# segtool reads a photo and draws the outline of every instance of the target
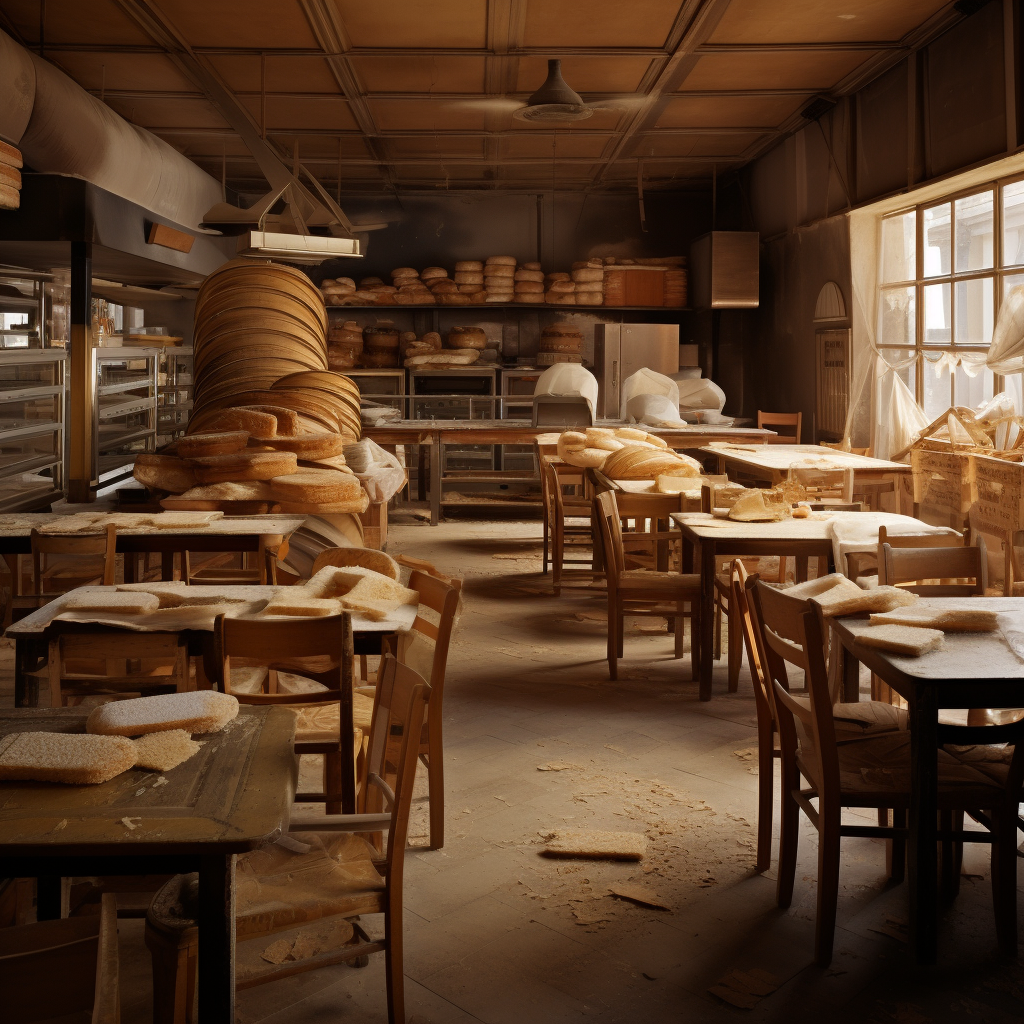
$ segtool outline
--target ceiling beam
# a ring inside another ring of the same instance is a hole
[[[488,166],[491,162],[487,156],[436,156],[431,153],[421,156],[389,158],[388,164],[396,166],[415,166],[437,164],[441,166]],[[592,165],[602,163],[601,157],[559,156],[553,160],[549,157],[506,157],[501,158],[502,165],[511,166]],[[747,158],[741,154],[729,156],[691,154],[684,156],[654,156],[645,158],[645,165],[662,163],[671,164],[684,164],[697,163],[709,165],[742,162]],[[303,164],[331,167],[344,166],[378,166],[380,162],[373,157],[343,157],[339,159],[332,157],[303,157]],[[219,161],[223,158],[220,153],[208,154],[190,154],[188,159]],[[252,159],[247,154],[227,155],[228,162],[248,161]],[[622,157],[621,162],[634,159]]]
[[[498,137],[517,138],[546,137],[554,135],[560,138],[565,136],[561,133],[512,129],[490,133],[482,129],[457,129],[440,132],[432,130],[409,129],[381,131],[377,137],[381,139],[433,139],[441,137],[466,138],[485,138],[491,133]],[[637,133],[635,137],[660,137],[698,135],[724,136],[747,134],[771,134],[780,131],[776,126],[681,127],[649,129]],[[363,139],[362,133],[356,130],[314,129],[283,129],[268,129],[267,136],[336,138]],[[155,127],[148,130],[157,135],[234,136],[235,132],[228,128]],[[617,137],[616,129],[574,129],[571,135],[583,137]],[[604,157],[594,157],[600,161]]]
[[[521,46],[525,29],[526,0],[487,0],[486,42],[490,55],[485,58],[484,81],[484,95],[498,99],[512,93],[518,86],[519,58],[512,53]],[[484,144],[487,161],[492,170],[491,181],[496,188],[501,177],[500,150],[498,139],[493,133],[505,121],[505,113],[496,105],[494,109],[485,109],[485,125],[489,133]]]
[[[702,44],[693,51],[699,55],[730,54],[744,54],[774,52],[806,52],[810,53],[829,52],[850,52],[890,50],[901,50],[905,48],[901,41],[833,41],[780,43],[776,42],[748,43]]]

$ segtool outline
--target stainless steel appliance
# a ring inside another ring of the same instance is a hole
[[[455,367],[444,370],[413,370],[409,371],[411,418],[445,420],[475,419],[490,420],[495,418],[497,374],[496,368]],[[454,471],[495,470],[495,446],[466,444],[457,446],[443,446],[441,474]]]
[[[679,326],[674,324],[598,324],[594,328],[595,362],[594,372],[599,382],[598,417],[618,420],[621,416],[621,390],[623,381],[640,369],[647,368],[669,376],[678,371],[679,345]]]

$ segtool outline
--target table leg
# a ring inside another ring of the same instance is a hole
[[[160,552],[161,562],[161,581],[167,582],[173,581],[174,575],[174,562],[175,554],[173,550],[165,550]]]
[[[442,487],[441,481],[442,477],[442,459],[443,445],[439,436],[432,445],[430,453],[430,524],[435,527],[439,523],[441,511]]]
[[[426,446],[422,444],[417,444],[417,499],[420,501],[425,501],[427,497],[426,466],[427,458],[427,450]]]
[[[838,656],[841,660],[842,685],[843,701],[848,703],[860,701],[860,663],[846,647],[840,644],[838,648]],[[832,643],[838,643],[833,632]]]
[[[700,661],[699,700],[710,701],[712,694],[713,666],[714,595],[715,579],[715,544],[706,541],[698,543],[701,583],[700,646]]]
[[[38,679],[33,673],[38,669],[40,661],[40,648],[45,658],[47,647],[46,642],[18,638],[15,642],[15,707],[37,707],[39,702]]]
[[[219,1022],[233,1022],[235,1018],[235,952],[234,855],[222,856],[213,855],[201,857],[199,878],[199,951],[198,990],[199,1019],[204,1024]]]
[[[808,578],[808,571],[809,555],[796,555],[794,559],[795,563],[795,579],[797,583],[805,582]]]
[[[920,963],[935,963],[936,955],[937,903],[936,895],[937,873],[936,867],[937,817],[937,740],[938,714],[933,695],[920,688],[911,702],[910,713],[911,765],[911,799],[908,855],[911,933],[917,958]]]

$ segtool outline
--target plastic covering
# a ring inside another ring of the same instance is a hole
[[[678,408],[682,411],[691,410],[710,411],[718,413],[722,412],[726,399],[724,391],[713,381],[700,377],[681,379],[675,376],[679,394]]]
[[[349,468],[354,472],[373,502],[387,502],[406,484],[406,472],[398,458],[368,438],[364,438],[358,442],[345,446],[344,453]]]
[[[224,199],[222,185],[155,135],[124,120],[109,107],[89,94],[56,67],[26,50],[0,30],[0,136],[21,149],[26,165],[36,172],[77,176],[185,227],[197,229],[206,211]]]
[[[559,363],[553,365],[543,372],[538,379],[534,392],[535,396],[548,395],[559,397],[582,397],[590,408],[592,419],[597,417],[598,383],[596,377],[581,365],[573,363]]]

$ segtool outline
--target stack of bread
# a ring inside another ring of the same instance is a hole
[[[242,393],[267,389],[283,376],[306,370],[327,370],[327,314],[321,294],[303,272],[282,264],[254,262],[244,258],[231,261],[208,276],[198,292],[195,311],[193,422],[205,412],[237,404],[234,399]]]
[[[512,302],[514,298],[514,287],[517,262],[516,258],[511,256],[492,256],[487,258],[483,270],[484,285],[486,293],[485,301],[489,303],[506,302]]]
[[[328,336],[328,364],[330,369],[340,371],[354,367],[358,364],[362,355],[364,346],[363,331],[356,322],[351,320],[340,324],[336,324],[330,328]]]
[[[557,323],[543,328],[540,339],[539,350],[536,360],[538,366],[548,366],[562,362],[582,363],[582,347],[584,339],[582,331],[575,325],[568,323]]]
[[[604,265],[601,259],[591,259],[583,262],[574,263],[571,275],[572,280],[575,285],[575,304],[580,305],[598,306],[603,304]]]
[[[366,368],[397,368],[400,364],[399,354],[400,332],[391,320],[378,320],[377,324],[365,327],[363,331],[364,348],[359,365]]]
[[[394,297],[395,303],[400,305],[419,304],[434,304],[436,300],[428,287],[414,268],[402,267],[392,271],[392,280],[396,290]]]
[[[476,362],[487,343],[487,334],[482,328],[470,326],[452,328],[448,335],[448,348],[442,348],[439,335],[431,331],[431,336],[425,335],[415,351],[410,345],[404,362],[405,367],[416,369],[440,369],[453,366],[466,366]],[[424,348],[429,338],[430,349]]]
[[[469,304],[469,297],[460,292],[458,284],[453,280],[449,278],[447,270],[439,267],[429,267],[422,272],[421,278],[431,293],[435,303],[446,305],[464,305]]]
[[[575,296],[576,286],[569,273],[561,272],[552,272],[544,276],[545,290],[544,298],[546,303],[551,304],[571,305],[575,304]]]
[[[23,165],[21,152],[14,147],[0,141],[0,209],[18,209],[20,205],[20,194],[22,182],[20,169]]]
[[[484,280],[484,264],[480,261],[470,260],[456,262],[454,280],[460,294],[466,296],[469,303],[483,303],[487,297]]]
[[[701,475],[702,467],[696,460],[671,450],[661,437],[639,428],[625,427],[616,429],[589,427],[584,431],[567,431],[560,434],[557,446],[558,456],[566,463],[584,468],[600,469],[611,479],[635,480],[656,479],[661,476],[695,477]]]
[[[518,303],[543,303],[545,290],[544,283],[545,278],[539,262],[528,262],[520,265],[514,276],[514,301]]]

